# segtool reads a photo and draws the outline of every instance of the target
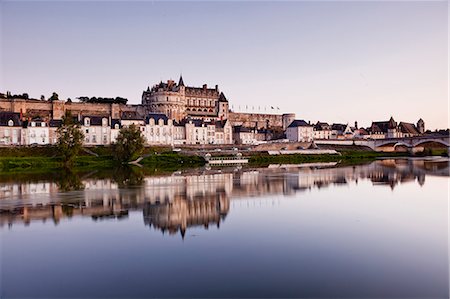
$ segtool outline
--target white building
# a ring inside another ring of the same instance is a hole
[[[23,122],[22,137],[22,145],[46,145],[50,143],[49,136],[49,128],[48,123],[43,120],[39,118],[37,119],[28,120]]]
[[[330,139],[331,137],[332,129],[331,131],[331,126],[327,123],[318,121],[314,127],[313,129],[314,131],[314,139]]]
[[[146,117],[145,124],[145,129],[144,133],[148,144],[153,145],[174,145],[174,125],[173,120],[167,118],[166,114],[152,113]]]
[[[4,112],[0,112],[0,145],[19,145],[21,142],[22,123],[20,119],[20,113]]]
[[[288,127],[286,130],[286,138],[290,140],[288,141],[295,142],[308,142],[313,141],[314,135],[313,126],[309,124],[303,120],[294,120]]]
[[[85,136],[84,145],[106,145],[111,144],[111,131],[110,122],[108,117],[94,116],[83,116],[81,120],[81,128]]]

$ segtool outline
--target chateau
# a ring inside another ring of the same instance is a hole
[[[36,145],[55,144],[57,139],[56,130],[62,124],[62,118],[68,110],[78,122],[85,136],[85,145],[107,145],[115,142],[121,127],[133,124],[139,127],[148,145],[217,144],[257,144],[271,140],[287,138],[290,142],[310,142],[316,139],[373,139],[410,137],[425,134],[425,124],[421,118],[416,124],[403,122],[397,123],[392,118],[388,121],[374,122],[370,128],[358,128],[356,121],[354,127],[347,124],[329,124],[325,122],[318,122],[314,125],[303,120],[296,120],[295,114],[240,113],[232,111],[229,106],[229,102],[224,93],[220,91],[218,85],[209,89],[206,83],[201,87],[186,86],[181,75],[177,84],[174,80],[159,83],[147,88],[142,94],[141,104],[134,105],[126,104],[127,100],[122,98],[96,98],[80,97],[80,102],[74,102],[69,99],[65,101],[59,99],[56,93],[48,100],[28,98],[28,94],[18,95],[0,94],[0,145]]]
[[[165,83],[161,82],[143,92],[142,97],[142,105],[150,112],[166,114],[169,118],[179,121],[188,117],[194,119],[215,120],[223,120],[228,119],[229,108],[229,104],[223,92],[219,92],[218,85],[215,85],[215,88],[208,88],[206,83],[201,87],[189,87],[184,85],[183,79],[181,75],[177,85],[173,80],[169,80]]]

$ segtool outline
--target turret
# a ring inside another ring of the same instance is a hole
[[[423,134],[425,131],[425,124],[423,120],[423,119],[420,118],[417,123],[417,128],[420,134]]]

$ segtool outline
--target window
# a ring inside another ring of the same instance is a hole
[[[90,119],[89,118],[85,118],[84,123],[85,126],[89,126],[90,124]]]
[[[41,127],[45,127],[46,125],[46,123],[42,122],[41,123]]]
[[[117,129],[119,129],[119,124],[115,124],[114,128]]]
[[[85,133],[89,133],[89,129],[84,130],[87,132]]]
[[[103,126],[107,126],[108,124],[108,119],[107,118],[103,118],[102,120],[102,124]]]
[[[96,135],[93,135],[92,138],[92,142],[94,143],[98,142],[96,140]]]

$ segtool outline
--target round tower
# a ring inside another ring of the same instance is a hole
[[[289,125],[295,120],[296,115],[293,113],[289,113],[287,114],[283,114],[282,117],[282,122],[283,130],[286,130]]]

